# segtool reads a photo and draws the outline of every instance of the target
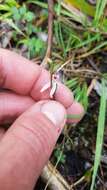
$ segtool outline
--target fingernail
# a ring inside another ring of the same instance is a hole
[[[66,121],[66,112],[64,107],[59,103],[55,101],[50,101],[42,105],[41,111],[54,125],[59,127],[63,125],[63,127]]]

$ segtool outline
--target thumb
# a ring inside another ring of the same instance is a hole
[[[63,106],[59,103],[55,101],[41,101],[33,106],[19,117],[7,132],[3,139],[1,140],[0,149],[0,189],[7,190],[13,189],[18,190],[29,190],[33,189],[34,185],[44,166],[48,160],[51,153],[53,149],[59,135],[65,123],[66,112]]]

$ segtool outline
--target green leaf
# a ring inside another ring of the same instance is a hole
[[[36,53],[39,53],[40,51],[43,47],[43,41],[38,38],[37,40],[36,38],[36,43],[35,44],[36,48],[34,49],[36,49]]]
[[[17,7],[12,7],[11,12],[12,10],[13,18],[15,21],[19,21],[21,18],[21,16],[19,12],[19,9],[15,8]]]
[[[81,11],[81,12],[85,13],[85,14],[90,16],[94,16],[95,11],[95,7],[89,3],[87,2],[89,1],[83,0],[63,0],[64,3],[69,5],[70,7],[70,5],[75,7]]]
[[[26,14],[27,10],[26,6],[24,4],[21,8],[20,6],[19,12],[21,16],[24,16]]]
[[[34,56],[39,54],[43,51],[44,47],[43,41],[38,38],[33,37],[31,38],[27,38],[19,41],[21,42],[17,43],[19,44],[17,45],[24,44],[27,46],[29,53],[30,57],[34,57]]]
[[[54,155],[57,159],[58,160],[59,160],[59,162],[64,164],[66,160],[66,156],[61,149],[62,148],[57,148],[55,152],[54,151]],[[59,159],[59,158],[60,158],[61,159]]]
[[[16,26],[18,25],[14,25],[16,24],[11,20],[13,19],[5,19],[4,21],[8,24],[15,30],[20,34],[24,36],[25,36],[23,32]]]
[[[16,0],[5,0],[5,4],[7,4],[11,7],[15,6],[18,7],[19,6]]]
[[[42,8],[43,8],[47,9],[48,7],[47,3],[45,3],[35,0],[37,1],[33,0],[28,0],[27,4],[28,3],[32,3],[41,7]]]
[[[25,15],[24,17],[27,22],[31,22],[34,18],[35,16],[33,12],[28,11]]]
[[[4,14],[0,14],[0,21],[7,19],[8,19],[12,16],[11,12],[8,12]]]
[[[9,6],[5,4],[5,5],[0,4],[0,11],[10,11],[11,10]]]

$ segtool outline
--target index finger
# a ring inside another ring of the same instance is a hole
[[[15,53],[8,50],[2,49],[0,49],[0,87],[9,89],[14,91],[18,93],[23,95],[27,95],[30,91],[32,89],[33,85],[36,81],[40,75],[41,71],[41,68],[37,65]]]
[[[0,87],[9,89],[19,94],[24,95],[31,95],[35,100],[48,99],[49,99],[49,91],[45,92],[45,94],[42,94],[40,91],[43,86],[48,82],[50,82],[50,76],[49,72],[44,69],[40,66],[17,54],[8,50],[2,49],[0,49]],[[73,96],[71,91],[66,87],[62,84],[59,83],[58,86],[56,94],[55,99],[60,102],[66,107],[68,107],[72,104],[73,100]]]

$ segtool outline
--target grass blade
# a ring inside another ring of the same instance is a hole
[[[35,0],[28,0],[27,3],[31,3],[41,7],[42,8],[48,9],[48,5],[49,4],[45,3]]]
[[[100,51],[101,49],[102,48],[106,46],[107,46],[107,41],[105,41],[101,42],[99,45],[95,45],[97,46],[95,47],[91,50],[77,57],[80,58],[78,59],[88,57],[89,55],[94,54]]]
[[[11,27],[15,30],[20,34],[24,36],[26,35],[17,27],[17,26],[13,21],[12,19],[4,19],[5,22]]]
[[[94,20],[95,25],[98,25],[98,23],[102,15],[103,15],[104,9],[107,3],[107,0],[97,0],[97,4],[96,9]]]
[[[98,169],[100,162],[101,155],[103,143],[104,130],[105,126],[105,121],[106,105],[106,100],[105,81],[106,80],[102,79],[102,95],[100,101],[100,107],[98,121],[97,139],[96,140],[96,148],[95,155],[94,166],[92,178],[92,182],[91,185],[90,190],[93,190],[94,188],[96,178],[98,170]]]

